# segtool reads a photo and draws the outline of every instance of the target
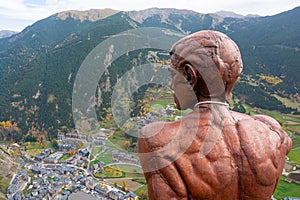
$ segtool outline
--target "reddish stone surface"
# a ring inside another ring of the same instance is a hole
[[[191,108],[195,110],[177,122],[159,122],[151,124],[143,128],[140,133],[139,146],[140,159],[148,185],[149,199],[270,199],[280,178],[285,162],[286,156],[292,145],[291,140],[277,121],[270,117],[262,115],[251,116],[231,111],[224,102],[228,99],[234,84],[242,71],[242,59],[237,45],[224,34],[214,31],[201,31],[184,38],[174,44],[171,50],[171,67],[172,82],[171,87],[175,93],[174,99],[179,109]],[[194,107],[196,102],[203,102],[198,104]]]

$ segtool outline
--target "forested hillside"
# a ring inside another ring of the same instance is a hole
[[[80,65],[93,48],[106,39],[123,31],[147,27],[160,27],[173,30],[185,35],[204,29],[210,29],[217,30],[229,35],[240,47],[244,62],[244,74],[234,90],[234,94],[246,103],[256,107],[280,111],[286,113],[297,113],[295,109],[288,108],[272,95],[276,94],[280,96],[299,103],[300,45],[300,25],[297,21],[300,16],[300,7],[274,16],[245,18],[224,18],[215,14],[202,14],[186,10],[164,9],[155,8],[142,11],[122,12],[114,11],[110,17],[90,17],[88,12],[59,13],[39,21],[23,30],[22,32],[7,38],[0,39],[0,120],[15,122],[22,135],[18,140],[31,138],[33,133],[39,131],[46,134],[50,138],[55,137],[58,131],[69,131],[74,129],[72,110],[72,93],[75,78]],[[113,88],[118,78],[135,66],[152,61],[148,56],[155,50],[150,49],[130,52],[116,60],[102,77],[99,77],[99,84],[98,88],[101,92],[101,98],[96,105],[99,119],[104,118],[111,112],[109,108]],[[166,54],[155,54],[154,60],[169,60]],[[142,98],[144,89],[142,88],[141,94],[135,97],[137,99]],[[101,10],[93,10],[93,16],[97,16],[94,12],[105,12]],[[133,115],[139,113],[138,108],[133,111]],[[95,91],[96,98],[99,92]],[[7,138],[12,141],[15,138]]]

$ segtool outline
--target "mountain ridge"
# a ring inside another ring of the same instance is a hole
[[[81,22],[87,20],[92,22],[97,21],[115,14],[122,11],[112,9],[110,8],[107,8],[103,9],[93,9],[82,11],[74,10],[70,10],[57,13],[52,15],[52,17],[55,17],[59,19],[64,20],[70,17],[76,20],[80,20]]]
[[[227,17],[236,18],[243,18],[246,16],[239,14],[238,14],[234,12],[222,10],[220,11],[218,11],[213,14],[215,14],[225,18]]]
[[[0,87],[0,120],[6,120],[11,119],[17,122],[26,135],[30,135],[32,125],[41,130],[47,130],[52,139],[64,126],[69,130],[75,129],[72,114],[72,92],[74,80],[78,69],[89,52],[100,43],[111,36],[124,31],[147,27],[157,27],[169,29],[187,34],[206,29],[221,31],[231,37],[240,47],[244,62],[244,74],[255,79],[257,75],[263,74],[281,77],[282,82],[274,86],[268,84],[260,93],[264,96],[260,99],[269,98],[267,92],[288,96],[296,94],[300,85],[298,71],[299,56],[300,51],[295,51],[299,46],[300,28],[296,21],[300,15],[299,8],[272,16],[249,18],[224,18],[214,14],[202,14],[195,11],[153,8],[146,11],[121,11],[104,18],[99,15],[96,10],[57,13],[39,21],[28,27],[21,32],[9,38],[0,39]],[[116,61],[99,81],[99,90],[102,90],[102,98],[98,100],[104,104],[97,108],[99,117],[105,117],[107,113],[103,108],[108,108],[113,88],[118,78],[132,67],[142,63],[148,59],[147,51],[145,52],[131,52]],[[91,18],[85,16],[90,12],[94,12]],[[137,56],[142,60],[136,60]],[[275,106],[281,102],[275,102]]]
[[[191,10],[183,9],[166,8],[162,8],[152,7],[154,8],[143,9],[145,10],[133,11],[128,11],[130,17],[140,23],[143,23],[145,19],[146,19],[153,16],[154,15],[158,15],[162,16],[163,21],[164,20],[168,18],[171,14],[183,14],[181,15],[188,14],[195,14],[200,16],[205,15]]]
[[[0,30],[0,40],[2,38],[6,38],[18,33],[17,31],[5,30]]]

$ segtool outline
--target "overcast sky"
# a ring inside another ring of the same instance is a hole
[[[133,10],[140,10],[153,7],[166,8],[188,9],[202,13],[213,13],[221,10],[232,11],[238,14],[246,15],[249,14],[257,14],[262,16],[279,14],[278,13],[292,9],[300,5],[300,0],[209,0],[211,1],[205,0],[0,0],[0,30],[11,30],[20,31],[27,26],[32,24],[38,20],[45,18],[57,12],[68,10],[87,10],[92,8],[96,9],[107,8],[111,8],[124,11]]]

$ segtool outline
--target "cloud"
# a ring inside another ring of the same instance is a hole
[[[17,10],[21,10],[25,8],[24,4],[23,4],[22,0],[16,0],[10,1],[0,0],[0,8],[2,9]]]

